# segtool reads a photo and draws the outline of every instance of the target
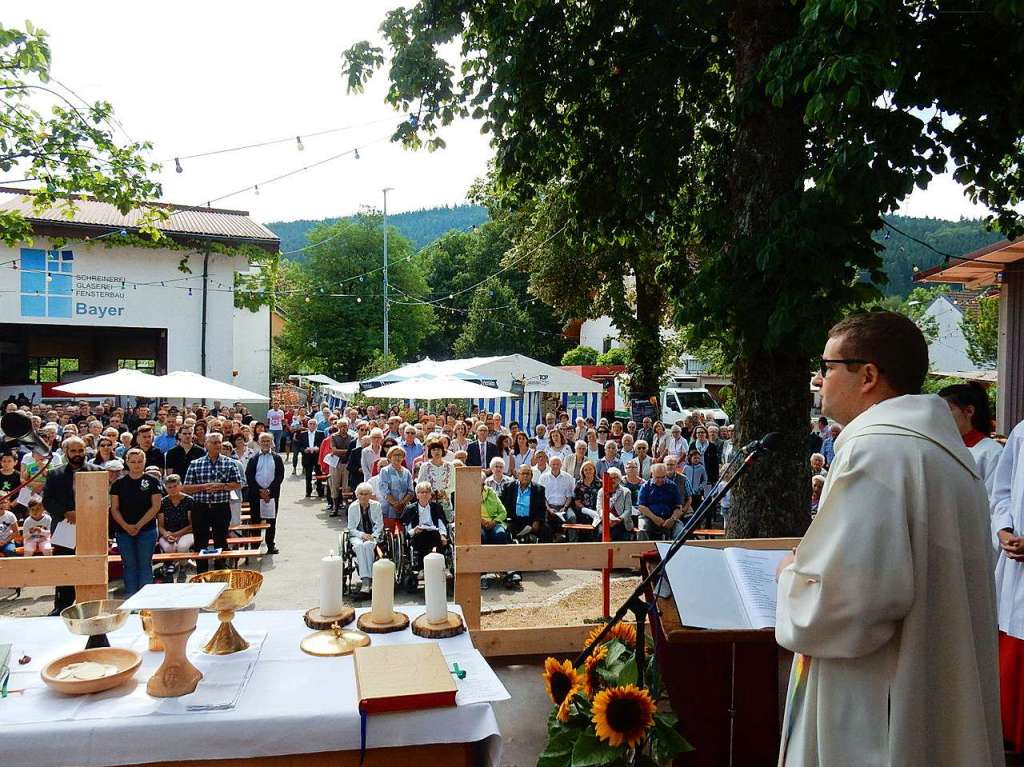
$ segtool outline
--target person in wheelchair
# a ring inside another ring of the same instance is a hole
[[[448,531],[445,513],[440,503],[432,500],[433,488],[429,482],[419,482],[415,488],[416,500],[407,506],[401,517],[401,521],[410,539],[410,545],[417,556],[414,561],[414,567],[421,563],[424,556],[434,550],[441,552],[448,545]]]
[[[357,487],[355,492],[356,500],[351,503],[348,509],[347,525],[349,540],[356,562],[360,583],[354,593],[369,592],[372,579],[372,570],[377,546],[383,535],[384,528],[383,513],[380,503],[372,499],[373,490],[369,482],[362,482]]]

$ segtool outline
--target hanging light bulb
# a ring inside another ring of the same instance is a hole
[[[188,289],[188,296],[192,296],[193,294],[192,289],[190,286]]]
[[[357,297],[356,300],[357,303],[362,303],[362,299],[361,297]]]
[[[46,281],[48,282],[52,282],[53,280],[52,274],[48,273],[47,273],[46,277]]]
[[[305,148],[300,136],[296,136],[297,147],[298,151],[303,151]]]
[[[260,195],[258,184],[253,187],[255,195],[258,196]]]
[[[311,298],[308,296],[306,296],[305,299],[305,303],[311,303]]]
[[[174,157],[175,165],[175,169],[178,174],[183,173],[183,168],[181,164],[179,159],[176,157],[175,159]]]
[[[357,147],[354,151],[354,159],[358,160],[360,159],[360,155]]]

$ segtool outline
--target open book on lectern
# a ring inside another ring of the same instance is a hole
[[[776,567],[789,550],[758,550],[733,547],[721,549],[686,545],[666,565],[665,573],[683,625],[701,628],[727,630],[765,629],[774,627],[777,598]],[[670,543],[658,543],[659,555],[665,557]]]

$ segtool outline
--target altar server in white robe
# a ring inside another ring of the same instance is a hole
[[[879,312],[849,317],[831,329],[816,384],[821,387],[824,415],[845,424],[821,495],[819,510],[797,550],[780,565],[776,634],[778,643],[796,653],[788,691],[779,764],[791,767],[994,767],[1004,763],[999,715],[995,600],[987,497],[974,461],[958,434],[946,403],[937,396],[918,396],[928,368],[927,345],[916,325],[900,314]]]
[[[1001,690],[1001,705],[1004,739],[1014,752],[1024,752],[1024,421],[1014,427],[1002,452],[994,477],[992,495],[992,528],[999,551],[995,572],[999,623],[999,655]]]
[[[987,492],[991,495],[996,468],[1002,451],[1002,446],[989,436],[992,431],[992,417],[988,394],[977,381],[964,384],[955,384],[939,390],[938,395],[946,401],[964,443],[975,460],[980,474],[985,483]]]

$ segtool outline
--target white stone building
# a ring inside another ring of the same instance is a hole
[[[158,374],[174,370],[193,371],[267,395],[270,375],[270,314],[266,305],[255,312],[234,307],[234,274],[251,270],[249,260],[243,255],[220,253],[218,249],[248,244],[275,254],[280,247],[277,236],[242,211],[167,205],[168,219],[157,226],[167,235],[166,247],[141,247],[117,243],[118,236],[137,234],[141,210],[123,215],[111,205],[90,200],[79,201],[74,216],[68,219],[58,209],[35,213],[24,191],[0,188],[0,210],[20,210],[33,225],[33,241],[14,247],[0,245],[0,273],[6,276],[0,295],[0,399],[21,392],[38,398],[47,396],[48,385],[131,366]],[[178,267],[187,258],[188,273]]]

